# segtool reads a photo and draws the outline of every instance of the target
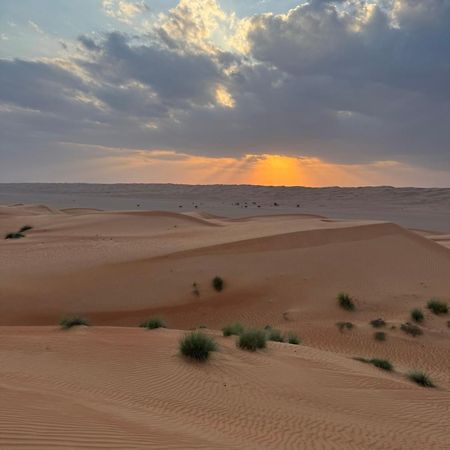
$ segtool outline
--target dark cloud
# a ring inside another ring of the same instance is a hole
[[[182,152],[215,156],[266,153],[281,153],[318,156],[332,161],[361,162],[380,160],[398,160],[426,166],[450,169],[450,128],[447,121],[450,116],[450,0],[398,0],[377,5],[359,1],[333,1],[315,0],[298,6],[285,15],[263,14],[246,19],[248,51],[245,55],[202,42],[208,22],[191,23],[193,16],[185,5],[176,15],[176,33],[170,34],[171,27],[158,26],[149,33],[136,36],[113,32],[96,39],[81,35],[78,54],[67,64],[51,61],[0,60],[0,118],[1,134],[0,155],[10,162],[15,151],[45,152],[46,145],[54,152],[60,142],[138,149],[172,149]],[[229,94],[229,104],[217,95],[218,88]],[[182,39],[180,29],[194,40]]]

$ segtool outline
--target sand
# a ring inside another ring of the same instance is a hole
[[[413,307],[423,307],[432,296],[450,302],[450,238],[443,228],[412,231],[393,223],[377,220],[332,219],[314,214],[288,214],[221,217],[192,208],[182,214],[168,211],[106,211],[30,204],[0,207],[0,233],[15,231],[27,223],[34,227],[20,240],[0,240],[0,448],[11,449],[150,449],[239,449],[447,449],[450,441],[450,328],[446,326],[450,316],[436,316],[425,310],[424,335],[413,339],[399,329]],[[301,346],[270,342],[267,350],[251,353],[236,348],[234,337],[223,338],[219,329],[233,320],[248,326],[271,326],[300,335]],[[187,361],[178,354],[178,340],[188,330],[200,326],[217,340],[219,348],[205,365]],[[84,315],[94,326],[60,330],[57,324],[62,315],[74,313]],[[430,390],[411,383],[404,374],[414,369],[427,371],[438,387]],[[390,359],[396,369],[390,373],[352,359],[358,357]],[[356,312],[345,312],[337,306],[336,294],[346,290],[356,299]],[[167,321],[168,329],[144,330],[136,325],[155,313]],[[374,341],[370,320],[381,317],[387,322],[385,342]],[[225,289],[218,294],[210,284],[216,274],[225,280]],[[336,321],[352,321],[354,330],[339,332]],[[198,286],[199,295],[194,293],[193,282]]]

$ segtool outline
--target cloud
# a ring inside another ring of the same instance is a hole
[[[141,13],[147,12],[149,8],[144,0],[138,1],[114,0],[102,0],[102,7],[107,15],[125,23],[131,23],[135,16]]]
[[[157,16],[145,30],[129,34],[117,31],[79,36],[77,51],[68,58],[49,58],[38,61],[0,60],[0,126],[2,130],[1,157],[16,151],[54,154],[58,147],[63,155],[67,150],[61,141],[91,149],[99,147],[171,152],[199,157],[239,160],[247,155],[276,154],[316,158],[327,164],[337,163],[344,167],[369,166],[379,161],[394,161],[400,165],[390,167],[391,174],[403,167],[422,166],[430,170],[450,170],[450,129],[447,123],[450,116],[450,66],[447,61],[450,48],[450,2],[439,0],[396,0],[379,2],[359,0],[325,1],[313,0],[280,14],[265,13],[239,19],[233,13],[225,12],[215,0],[181,0],[175,7]],[[105,13],[120,20],[129,21],[148,10],[144,2],[103,1]]]

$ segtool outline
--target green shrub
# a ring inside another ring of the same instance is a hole
[[[293,332],[289,332],[287,338],[289,344],[299,345],[300,344],[300,340],[298,336],[294,333]]]
[[[434,383],[432,381],[426,374],[422,372],[415,371],[407,374],[408,379],[424,387],[435,387]]]
[[[447,303],[439,301],[438,299],[432,298],[427,304],[427,308],[437,315],[446,314],[448,313],[448,307]]]
[[[371,321],[370,324],[375,328],[380,328],[385,326],[386,324],[386,323],[383,319],[379,318]]]
[[[29,225],[25,225],[20,228],[19,233],[23,233],[32,229],[33,227]]]
[[[374,333],[374,339],[378,341],[385,341],[386,339],[386,333],[384,332],[379,331]]]
[[[75,326],[79,326],[81,325],[88,326],[89,324],[87,320],[79,316],[70,316],[63,318],[59,323],[62,329],[68,329]]]
[[[159,317],[152,317],[140,324],[140,327],[149,329],[166,328],[166,325],[164,321]]]
[[[209,353],[217,350],[217,345],[215,341],[210,337],[200,332],[195,331],[186,335],[181,339],[179,343],[179,347],[181,354],[187,357],[192,358],[198,361],[205,361],[209,358]]]
[[[401,324],[400,329],[406,333],[414,337],[424,334],[421,328],[416,325],[415,325],[408,322],[407,323]]]
[[[417,308],[412,309],[410,314],[412,321],[419,323],[423,322],[424,318],[424,315],[421,309]]]
[[[276,329],[269,329],[271,330],[267,330],[267,339],[270,341],[280,342],[284,342],[284,339],[280,330]]]
[[[224,286],[224,282],[222,278],[218,276],[217,276],[213,278],[212,283],[213,288],[218,292],[220,292],[222,291]]]
[[[388,371],[392,371],[393,369],[393,365],[388,361],[383,359],[373,358],[375,359],[370,359],[368,362],[376,367]]]
[[[19,239],[25,237],[25,235],[23,233],[19,232],[10,232],[5,235],[5,239]]]
[[[351,330],[354,326],[351,322],[347,322],[341,321],[343,322],[337,322],[336,325],[338,327],[339,331],[343,332],[345,330],[343,329]]]
[[[242,324],[238,323],[232,323],[222,328],[223,336],[227,337],[233,335],[240,335],[244,330],[244,328]]]
[[[257,349],[261,349],[266,348],[266,344],[267,336],[266,332],[263,330],[257,330],[248,330],[243,332],[239,337],[237,343],[240,348],[251,351],[256,351]]]
[[[355,309],[355,305],[352,298],[346,293],[342,292],[338,294],[338,303],[340,307],[344,309],[349,311],[353,311]]]

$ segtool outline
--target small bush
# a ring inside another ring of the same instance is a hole
[[[166,325],[164,321],[159,317],[152,317],[143,322],[140,326],[140,327],[149,329],[166,328]]]
[[[32,229],[33,227],[29,225],[25,225],[20,228],[19,233],[23,233]]]
[[[280,342],[284,342],[284,339],[280,330],[276,329],[269,329],[271,330],[267,330],[267,339],[270,341]]]
[[[406,333],[414,337],[424,334],[421,328],[416,325],[415,325],[408,322],[407,323],[401,324],[400,329]]]
[[[407,374],[408,379],[424,387],[435,387],[434,383],[432,381],[425,373],[421,372],[414,371]]]
[[[344,330],[345,329],[350,330],[355,326],[350,322],[337,322],[336,325],[338,327],[339,331],[343,332]]]
[[[295,333],[289,332],[287,338],[289,344],[298,345],[300,344],[300,340],[298,336]]]
[[[5,235],[5,239],[19,239],[25,237],[25,235],[23,233],[19,232],[10,232],[12,233],[8,233]]]
[[[355,309],[355,305],[352,298],[346,293],[342,292],[338,294],[338,302],[340,307],[344,309],[349,311],[353,311]]]
[[[193,358],[198,361],[206,361],[209,357],[209,353],[217,350],[217,345],[215,341],[210,337],[200,332],[193,332],[186,335],[180,340],[179,347],[181,354],[187,357]]]
[[[266,348],[266,344],[267,336],[266,332],[263,330],[247,330],[242,333],[239,337],[237,343],[240,348],[251,351],[256,351],[257,349],[261,349]]]
[[[59,324],[60,324],[61,328],[66,329],[72,328],[72,327],[81,325],[88,326],[89,324],[87,320],[79,316],[69,316],[62,319]]]
[[[374,359],[370,359],[368,362],[376,367],[387,371],[391,371],[393,370],[393,366],[389,361],[381,359],[375,358]]]
[[[234,323],[226,326],[222,328],[223,336],[227,337],[233,335],[240,335],[244,330],[244,328],[242,324],[238,323]]]
[[[222,278],[218,276],[217,276],[213,278],[212,283],[213,288],[218,292],[220,292],[222,291],[224,286],[224,282]]]
[[[386,333],[384,332],[379,331],[374,333],[374,339],[378,341],[385,341],[386,339]]]
[[[440,300],[435,299],[431,299],[427,304],[427,308],[435,314],[437,315],[446,314],[448,313],[448,307],[447,303],[439,301]]]
[[[386,323],[383,319],[379,318],[371,321],[370,324],[375,328],[380,328],[385,326],[386,324]]]
[[[421,323],[422,323],[424,319],[424,315],[421,309],[417,308],[414,308],[411,312],[410,314],[411,318],[414,322]]]

